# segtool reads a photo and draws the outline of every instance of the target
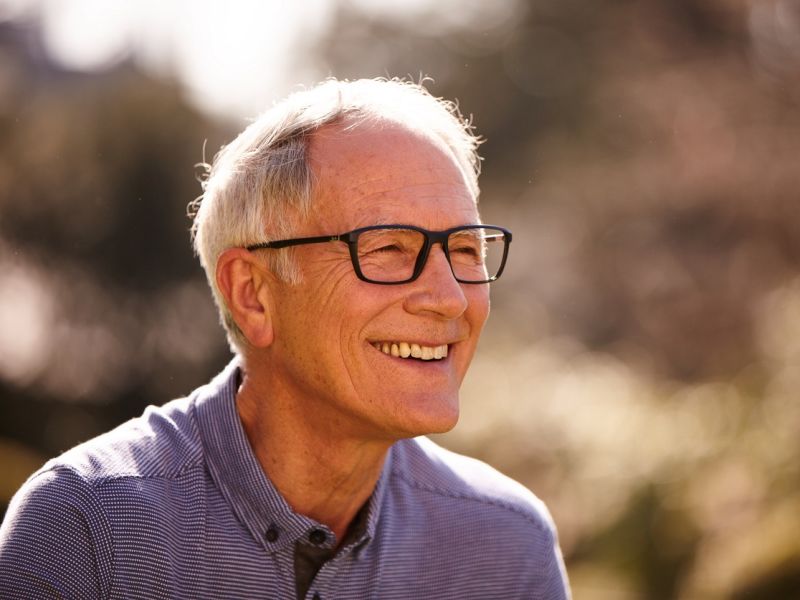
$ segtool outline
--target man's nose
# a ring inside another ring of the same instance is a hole
[[[428,312],[450,319],[457,318],[466,310],[468,303],[461,284],[456,280],[443,249],[440,244],[436,244],[431,249],[419,278],[410,284],[412,290],[407,296],[404,304],[407,311],[413,314]]]

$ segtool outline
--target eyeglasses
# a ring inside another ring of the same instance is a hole
[[[441,245],[456,280],[461,283],[474,284],[489,283],[499,278],[504,269],[512,236],[511,232],[501,227],[490,225],[465,225],[441,231],[430,231],[411,225],[377,225],[357,229],[343,234],[290,239],[261,243],[247,246],[247,250],[274,249],[299,245],[339,241],[347,243],[354,270],[358,278],[367,282],[386,285],[401,284],[415,281],[421,274],[433,245],[437,243]]]

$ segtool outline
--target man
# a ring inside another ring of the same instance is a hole
[[[264,114],[215,158],[195,219],[195,243],[237,357],[212,383],[72,450],[45,465],[15,496],[0,534],[0,595],[4,598],[564,598],[570,596],[554,527],[543,504],[527,490],[480,462],[450,453],[418,435],[451,430],[458,418],[458,392],[489,311],[489,283],[502,273],[511,234],[502,228],[482,225],[477,210],[477,141],[453,105],[435,99],[419,86],[400,81],[332,81],[293,95]]]

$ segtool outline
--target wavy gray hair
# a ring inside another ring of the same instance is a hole
[[[310,137],[324,125],[345,122],[352,127],[377,118],[387,118],[423,130],[442,141],[452,153],[477,201],[480,164],[477,148],[481,141],[474,133],[471,122],[463,117],[455,103],[434,97],[420,84],[397,79],[367,79],[348,81],[330,79],[312,88],[294,93],[265,112],[216,155],[212,165],[202,164],[207,173],[202,183],[203,194],[189,206],[194,218],[192,229],[194,248],[205,271],[233,352],[241,352],[248,342],[234,320],[217,285],[215,272],[218,257],[227,249],[291,236],[299,219],[306,218],[311,207],[314,175],[306,158]],[[289,248],[269,253],[270,269],[280,278],[291,283],[300,282],[300,273]]]

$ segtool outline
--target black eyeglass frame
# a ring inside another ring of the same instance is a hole
[[[316,236],[272,241],[250,245],[245,248],[249,251],[264,249],[276,249],[300,245],[340,241],[348,244],[350,257],[355,273],[360,280],[370,283],[382,285],[395,285],[413,282],[421,275],[428,258],[432,246],[437,243],[441,244],[444,253],[456,281],[467,284],[479,284],[490,283],[497,280],[505,268],[510,244],[512,240],[512,232],[502,227],[494,225],[464,225],[440,231],[431,231],[412,225],[392,225],[368,226],[337,235]],[[422,233],[424,237],[424,242],[417,257],[412,275],[407,279],[399,281],[377,281],[366,277],[361,270],[357,253],[357,242],[360,235],[366,232],[381,229],[409,229]],[[502,259],[496,274],[487,280],[474,281],[461,279],[456,275],[451,262],[447,240],[452,233],[471,229],[487,229],[496,231],[504,236],[504,246]]]

